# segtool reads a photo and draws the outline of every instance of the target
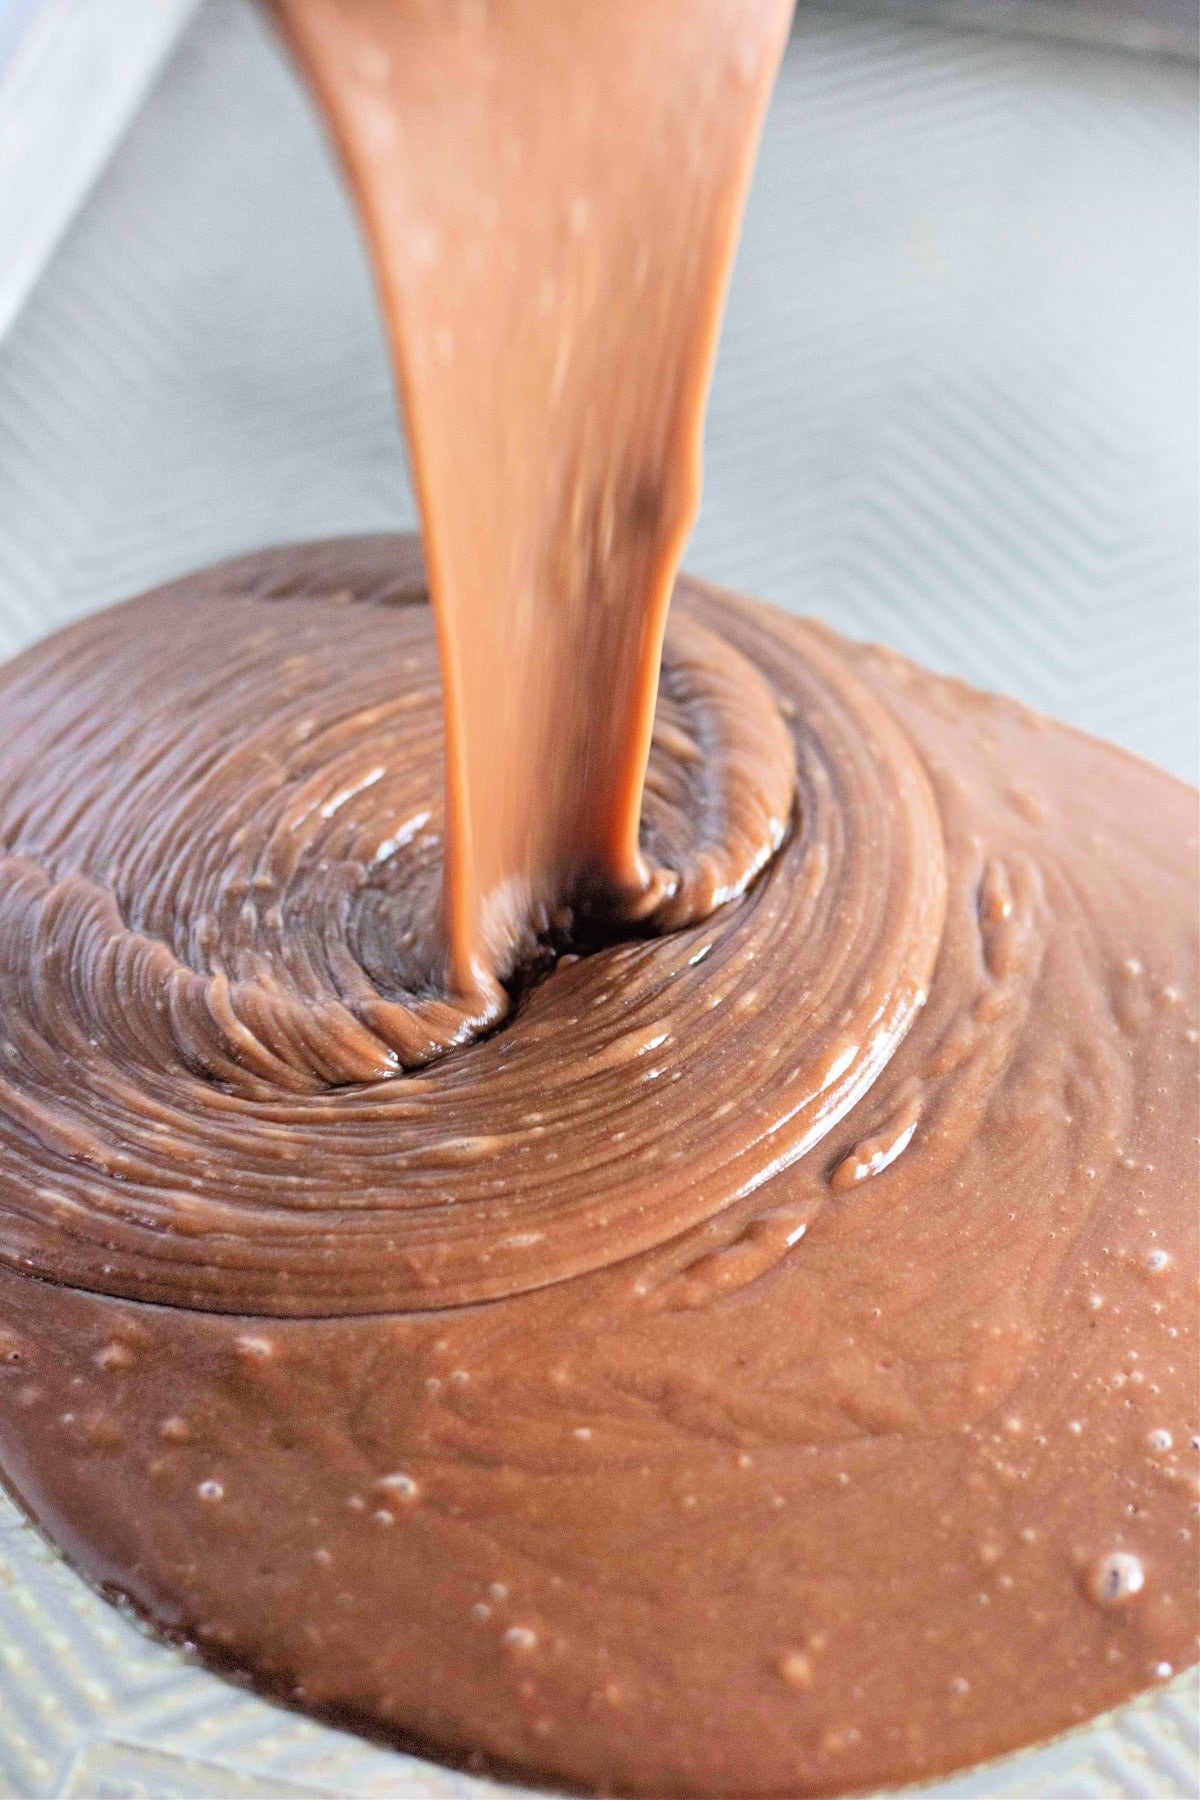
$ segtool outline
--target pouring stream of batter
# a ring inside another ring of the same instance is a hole
[[[506,4],[390,4],[388,0],[278,0],[276,8],[321,99],[353,182],[374,255],[404,404],[439,643],[446,730],[445,930],[453,985],[482,996],[583,886],[606,891],[621,910],[648,913],[663,896],[677,900],[682,871],[647,872],[639,845],[639,816],[669,596],[699,497],[702,418],[733,247],[763,113],[785,39],[793,0],[506,0]],[[766,800],[764,860],[781,838],[791,788],[786,767]],[[747,871],[734,867],[703,901],[735,891]]]

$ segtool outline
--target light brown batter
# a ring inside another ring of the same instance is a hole
[[[501,1006],[494,984],[581,887],[643,914],[669,896],[674,919],[712,903],[704,886],[682,902],[677,871],[648,872],[638,849],[640,805],[668,599],[699,499],[702,419],[730,262],[763,113],[785,40],[793,0],[299,0],[273,3],[321,99],[357,195],[375,260],[406,415],[436,614],[448,731],[445,927],[454,987]]]
[[[1165,1678],[1196,1656],[1196,806],[1193,792],[1111,747],[747,601],[679,583],[642,787],[665,593],[694,499],[700,409],[737,210],[786,8],[711,4],[430,7],[287,0],[373,221],[434,553],[437,645],[416,543],[384,538],[267,553],[187,580],[62,632],[0,671],[0,1458],[6,1482],[86,1573],[213,1660],[300,1704],[438,1752],[581,1788],[654,1795],[799,1796],[925,1776],[1034,1740]],[[471,273],[482,231],[464,212],[490,193],[501,207],[489,280]],[[693,174],[655,183],[649,144],[697,145]],[[646,245],[645,310],[630,306],[621,260]],[[544,332],[521,298],[552,281]],[[579,189],[590,205],[579,233],[558,202]],[[448,690],[445,792],[439,657]]]

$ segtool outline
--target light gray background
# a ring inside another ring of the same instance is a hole
[[[1195,72],[1184,63],[804,14],[772,110],[736,273],[710,413],[705,504],[687,561],[694,569],[1029,699],[1188,775],[1196,766],[1196,152]],[[99,603],[223,554],[277,540],[396,525],[414,519],[382,342],[354,225],[306,101],[246,0],[210,0],[0,352],[0,655]]]
[[[1196,115],[1194,71],[1180,64],[805,13],[779,85],[739,259],[710,415],[706,496],[690,566],[1035,702],[1187,774],[1196,764]],[[0,656],[99,604],[215,557],[272,541],[411,523],[413,513],[380,334],[353,224],[305,102],[245,0],[209,0],[0,352]],[[153,1644],[82,1586],[0,1500],[0,1794],[132,1800],[132,1796],[468,1796],[485,1786],[347,1738],[239,1693]],[[1195,1796],[1196,1684],[1185,1682],[1118,1721],[937,1789],[949,1797]]]

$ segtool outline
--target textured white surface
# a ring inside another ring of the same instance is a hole
[[[41,0],[35,11],[19,3],[19,18],[9,27],[4,10],[13,0],[0,0],[0,337],[12,323],[96,177],[139,106],[175,40],[195,11],[199,0]]]
[[[772,113],[733,293],[709,421],[707,497],[689,560],[691,567],[1028,699],[1189,774],[1196,757],[1195,103],[1193,74],[1173,65],[815,16],[803,20]],[[102,603],[215,557],[274,541],[411,523],[413,513],[379,329],[350,219],[305,104],[248,5],[210,0],[0,352],[0,656]],[[489,1786],[367,1745],[252,1699],[152,1643],[81,1585],[0,1500],[0,1794],[21,1797],[483,1796]],[[1188,1800],[1199,1792],[1194,1678],[1106,1725],[937,1787],[938,1800],[1143,1796]]]
[[[1002,688],[1190,774],[1196,765],[1196,105],[1194,72],[1181,65],[1017,41],[840,21],[819,12],[804,17],[772,108],[735,279],[710,412],[707,495],[688,561],[696,570]],[[93,606],[221,555],[275,541],[413,522],[382,341],[352,222],[305,102],[246,0],[210,0],[0,353],[0,655]]]

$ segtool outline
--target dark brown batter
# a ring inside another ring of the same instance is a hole
[[[676,66],[694,105],[659,118],[647,137],[712,143],[708,185],[635,183],[649,221],[706,192],[644,276],[683,338],[627,316],[606,349],[595,340],[620,262],[621,207],[592,259],[558,235],[544,254],[569,278],[607,284],[565,303],[514,357],[514,390],[483,394],[535,247],[481,290],[388,289],[432,538],[451,739],[445,809],[438,653],[415,542],[385,538],[270,553],[197,576],[65,631],[0,670],[0,1456],[6,1481],[79,1566],[166,1629],[280,1694],[368,1728],[575,1787],[652,1795],[796,1796],[931,1775],[1052,1733],[1168,1676],[1196,1656],[1196,796],[1116,749],[821,630],[684,580],[672,611],[644,793],[641,774],[666,593],[693,499],[700,406],[741,187],[787,7],[562,5],[518,114],[530,122],[552,73],[581,140],[545,127],[535,194],[598,169],[583,74],[619,44],[606,114],[636,163],[636,96],[677,35],[699,21]],[[463,140],[509,107],[473,108],[548,9],[288,0],[359,182],[388,204],[367,140],[435,193],[462,268],[475,239],[454,223],[459,142],[430,143],[440,91],[421,82],[451,48],[463,68]],[[348,68],[376,94],[402,66],[426,104],[402,157]],[[407,31],[411,60],[339,60],[321,30]],[[554,370],[537,359],[565,332],[583,360],[553,418],[537,410]],[[468,372],[412,373],[447,317]],[[381,214],[372,225],[384,269],[408,268]],[[704,33],[731,50],[709,92]],[[736,53],[730,25],[755,15],[762,35]],[[502,202],[536,236],[526,185]],[[488,193],[483,152],[462,178]]]
[[[930,1773],[1025,1742],[1104,1708],[1195,1655],[1195,802],[1189,790],[1112,748],[769,611],[686,583],[674,613],[645,816],[650,847],[695,845],[713,812],[707,746],[715,708],[751,691],[786,727],[796,766],[792,833],[747,896],[678,931],[566,957],[527,990],[503,1029],[412,1074],[380,1080],[406,1014],[405,921],[435,903],[441,821],[436,660],[412,542],[383,540],[252,558],[87,621],[11,663],[0,680],[0,1295],[0,1437],[7,1480],[80,1566],[171,1630],[309,1706],[580,1785],[644,1793],[797,1794]]]

